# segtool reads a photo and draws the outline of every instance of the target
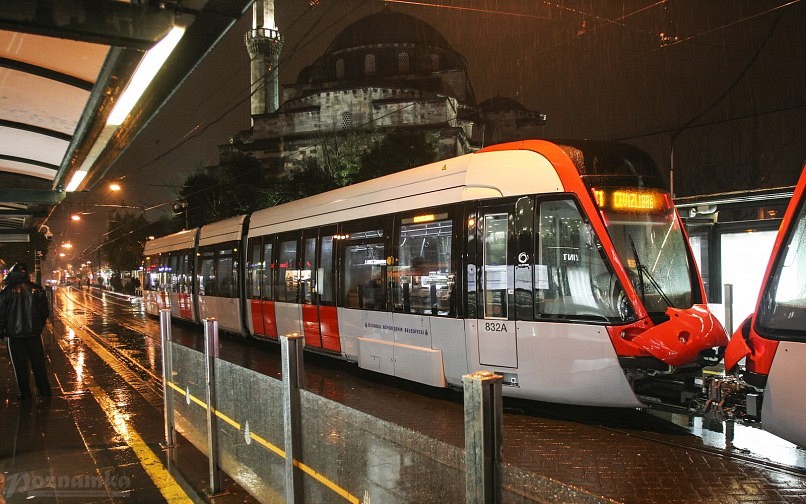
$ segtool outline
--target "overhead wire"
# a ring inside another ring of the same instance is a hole
[[[261,89],[262,85],[258,85],[247,95],[239,99],[230,106],[215,115],[213,120],[205,123],[198,123],[172,146],[147,162],[133,169],[133,171],[141,171],[174,152],[192,139],[198,137],[233,111],[242,105]],[[603,23],[592,27],[587,31],[593,31],[607,25],[627,26],[623,20],[661,5],[665,4],[670,0],[659,0],[615,18],[609,18],[547,0],[543,0],[543,4],[555,9],[594,19]],[[364,0],[356,7],[351,9],[305,41],[304,37],[295,45],[291,52],[282,54],[278,66],[278,71],[300,50],[314,42],[335,25],[371,0]],[[433,4],[427,2],[404,0],[379,0],[388,3],[440,8],[532,18],[548,19],[544,16],[526,15],[512,12],[489,9],[481,9]],[[799,3],[801,0],[791,0],[767,10],[749,15],[721,26],[692,35],[664,46],[665,48],[695,39],[786,7]],[[287,29],[295,25],[315,9],[311,6],[293,20]],[[397,110],[358,126],[365,127],[381,118],[399,111]],[[153,209],[174,203],[173,201],[167,201],[148,208]],[[314,24],[314,28],[327,16],[322,15]],[[327,13],[336,3],[335,1],[329,4]],[[228,82],[235,77],[231,73]],[[408,108],[409,104],[398,109]],[[270,76],[263,76],[264,81]]]

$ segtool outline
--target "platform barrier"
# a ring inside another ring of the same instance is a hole
[[[486,372],[465,377],[466,448],[474,455],[465,459],[465,450],[350,408],[302,389],[302,338],[294,335],[282,337],[283,380],[278,380],[217,358],[175,343],[170,340],[170,313],[161,317],[166,371],[166,445],[171,446],[173,428],[211,460],[210,494],[218,492],[218,468],[261,502],[380,503],[438,502],[443,503],[523,502],[598,501],[548,479],[509,466],[501,460],[501,417],[500,378]],[[217,345],[208,334],[208,350]]]

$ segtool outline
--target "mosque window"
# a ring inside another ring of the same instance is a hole
[[[405,73],[409,73],[410,69],[409,58],[409,54],[403,51],[398,54],[398,69],[399,73],[403,74]]]
[[[343,79],[344,77],[345,71],[345,67],[344,60],[342,59],[338,59],[335,64],[336,76],[337,79]]]
[[[430,58],[431,60],[431,67],[432,71],[438,71],[440,68],[440,59],[438,54],[431,54]]]
[[[365,75],[376,75],[376,69],[375,54],[367,54],[364,59],[364,71]]]
[[[343,129],[347,129],[352,127],[352,113],[348,111],[347,112],[343,112],[341,116],[341,126]]]

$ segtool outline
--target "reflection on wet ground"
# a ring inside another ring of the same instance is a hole
[[[506,400],[504,456],[507,463],[624,502],[657,502],[657,495],[664,495],[664,502],[719,501],[721,495],[753,494],[752,488],[761,488],[758,495],[799,503],[806,498],[806,457],[803,450],[752,426],[739,425],[716,418],[684,415],[677,413],[599,408],[584,408]],[[307,353],[305,359],[306,390],[459,447],[463,446],[461,394],[408,383],[357,369],[354,365]],[[86,291],[71,292],[66,309],[74,323],[85,326],[101,336],[108,351],[124,360],[128,372],[148,380],[161,375],[161,356],[158,321],[144,316],[139,303],[103,295],[105,307]],[[222,337],[221,358],[275,378],[280,377],[279,345],[265,342],[245,342],[239,337]],[[174,341],[201,350],[201,328],[175,322],[172,331]],[[139,389],[110,376],[111,392],[114,402],[137,401],[130,391]],[[92,358],[92,352],[76,350],[72,356],[79,385],[83,373],[90,372],[86,362]],[[76,338],[68,327],[64,338],[68,343]],[[692,474],[708,475],[708,479],[692,478]],[[779,472],[784,465],[791,470]]]

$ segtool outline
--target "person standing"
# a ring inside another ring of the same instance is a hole
[[[51,391],[46,368],[45,354],[41,338],[41,334],[50,311],[49,302],[45,290],[42,286],[30,281],[28,269],[26,263],[16,263],[10,269],[5,279],[5,286],[0,293],[0,334],[8,338],[9,353],[19,390],[18,400],[31,399],[29,362],[39,394],[44,397],[51,396]]]

